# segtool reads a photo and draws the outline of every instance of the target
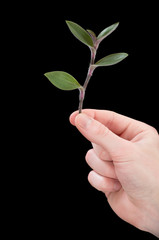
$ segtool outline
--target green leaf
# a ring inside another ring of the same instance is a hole
[[[112,54],[105,57],[95,63],[94,66],[110,66],[118,63],[127,57],[129,55],[126,53],[114,53],[116,54]]]
[[[91,35],[95,37],[96,37],[96,34],[91,30],[87,29],[87,32]]]
[[[75,37],[83,43],[90,47],[93,47],[93,41],[91,37],[87,31],[82,28],[82,27],[75,23],[71,21],[66,21],[67,24],[70,30]]]
[[[87,31],[91,37],[94,43],[95,41],[96,43],[97,38],[95,33],[91,30],[87,30]]]
[[[81,86],[75,78],[69,74],[65,72],[61,71],[56,71],[52,72],[49,72],[44,74],[53,85],[62,90],[70,90],[79,89]]]
[[[116,23],[106,28],[98,35],[97,39],[101,41],[109,35],[118,27],[119,23],[119,22]]]

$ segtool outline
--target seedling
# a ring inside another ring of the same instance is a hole
[[[90,48],[91,54],[90,64],[88,70],[88,72],[83,87],[74,77],[67,73],[62,71],[58,71],[48,72],[44,74],[49,80],[53,85],[62,90],[72,90],[79,89],[79,113],[83,112],[82,111],[83,103],[85,96],[86,89],[94,71],[97,67],[106,66],[110,66],[116,64],[120,62],[128,56],[128,54],[126,53],[115,53],[107,56],[103,58],[96,62],[95,61],[96,54],[100,43],[118,27],[119,23],[116,23],[106,28],[97,36],[96,35],[92,30],[84,30],[82,27],[75,23],[71,21],[66,21],[67,25],[71,32],[77,39]]]

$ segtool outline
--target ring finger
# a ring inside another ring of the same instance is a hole
[[[91,168],[96,172],[101,175],[107,177],[117,179],[113,163],[109,161],[104,161],[99,158],[96,154],[94,150],[95,149],[92,149],[88,151],[86,155],[86,161]]]

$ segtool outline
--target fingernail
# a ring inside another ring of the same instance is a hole
[[[77,125],[78,125],[82,128],[87,129],[91,123],[92,122],[92,118],[89,117],[85,114],[79,114],[78,116],[77,114],[76,121]]]
[[[119,191],[121,187],[121,185],[119,181],[116,181],[115,185],[114,183],[114,189],[115,191]]]

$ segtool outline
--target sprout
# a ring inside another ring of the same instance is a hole
[[[79,113],[83,112],[82,111],[83,103],[85,95],[86,89],[94,71],[97,67],[104,66],[110,66],[118,63],[125,59],[128,55],[127,53],[115,53],[107,56],[95,62],[96,53],[100,43],[118,27],[119,23],[116,23],[106,28],[97,36],[96,35],[92,30],[86,30],[77,24],[71,21],[66,21],[66,23],[71,32],[77,39],[90,48],[91,54],[90,64],[89,66],[87,75],[83,87],[74,77],[67,73],[62,71],[58,71],[48,72],[44,74],[53,85],[62,90],[72,90],[79,89],[80,94],[79,95]]]

